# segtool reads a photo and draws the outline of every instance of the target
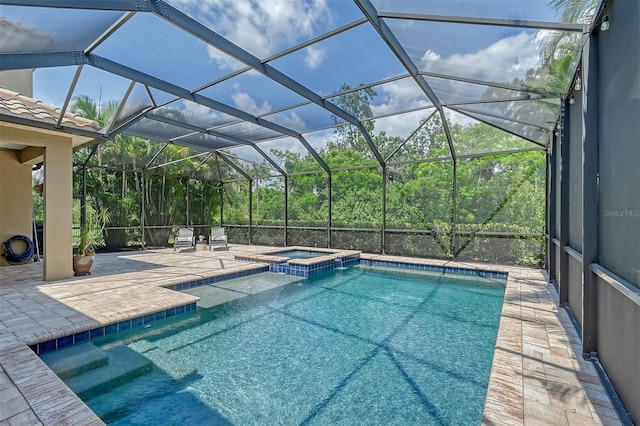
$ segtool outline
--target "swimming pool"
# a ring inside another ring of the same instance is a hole
[[[290,283],[258,294],[158,322],[149,327],[95,339],[88,343],[57,351],[74,365],[63,378],[104,421],[110,424],[416,424],[480,424],[504,293],[504,281],[464,277],[454,279],[425,272],[359,266],[304,279],[281,276]],[[73,361],[74,357],[94,360],[89,365]],[[108,368],[120,372],[117,376],[107,372]]]
[[[293,259],[308,259],[312,258],[326,255],[332,252],[324,252],[305,250],[293,249],[295,250],[289,250],[271,253],[270,254],[272,255],[286,257]]]

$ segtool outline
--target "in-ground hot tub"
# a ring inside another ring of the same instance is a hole
[[[341,268],[355,264],[359,262],[360,251],[332,249],[320,249],[296,246],[278,251],[264,254],[250,253],[242,253],[234,254],[235,260],[241,260],[268,263],[270,271],[306,277],[338,268]]]
[[[292,250],[288,250],[269,253],[273,256],[277,256],[286,257],[290,259],[308,259],[331,254],[333,252],[316,251],[297,249]]]

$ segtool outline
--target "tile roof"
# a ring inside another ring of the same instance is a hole
[[[4,88],[0,88],[0,114],[52,124],[56,125],[60,116],[60,109],[42,102]],[[100,128],[99,123],[68,112],[64,114],[61,125],[87,131],[93,131],[97,132]]]

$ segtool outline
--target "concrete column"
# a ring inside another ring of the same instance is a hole
[[[43,267],[43,279],[47,281],[69,278],[73,276],[72,259],[72,201],[73,197],[72,190],[72,139],[61,137],[55,137],[55,141],[51,140],[46,147],[44,157],[44,181],[45,185],[44,198],[44,251],[45,255]]]

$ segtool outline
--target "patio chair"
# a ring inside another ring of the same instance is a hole
[[[194,251],[196,247],[196,241],[193,228],[184,227],[180,227],[177,235],[174,240],[173,250],[175,254],[177,249],[188,248]]]
[[[223,247],[228,250],[228,244],[227,246],[228,241],[227,236],[225,233],[225,227],[212,227],[209,240],[209,250],[215,250],[216,247]]]

